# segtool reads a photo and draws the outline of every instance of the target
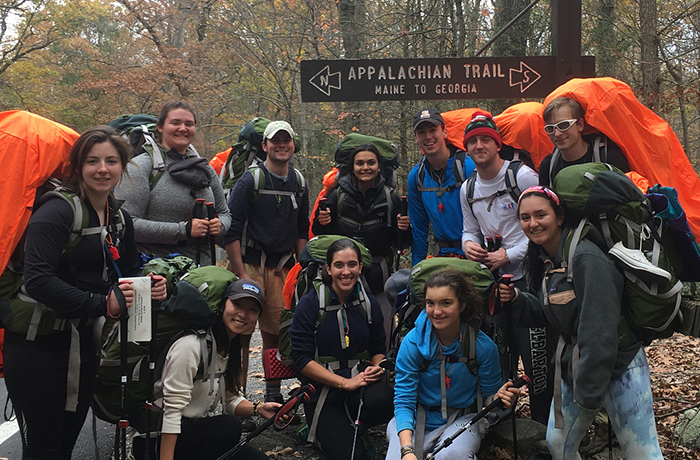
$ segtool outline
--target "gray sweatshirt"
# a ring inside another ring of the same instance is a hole
[[[174,181],[167,172],[163,173],[154,188],[150,191],[149,178],[152,167],[152,160],[149,154],[144,153],[134,158],[127,168],[129,176],[123,178],[115,189],[115,196],[120,200],[124,200],[123,206],[133,218],[136,241],[139,251],[161,257],[176,252],[194,259],[196,251],[196,239],[188,238],[186,227],[197,198],[203,198],[208,202],[214,202],[216,211],[221,222],[221,236],[225,235],[231,223],[231,216],[219,178],[211,167],[212,180],[209,187],[202,189],[193,189],[193,196],[189,186]],[[208,239],[202,238],[200,242],[201,261],[207,264],[210,260]]]

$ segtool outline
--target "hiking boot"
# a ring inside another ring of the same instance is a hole
[[[599,413],[593,423],[587,435],[582,439],[578,450],[580,454],[592,455],[600,452],[607,448],[609,443],[609,435],[607,421],[607,414],[601,414]],[[618,442],[613,432],[612,446]]]
[[[625,247],[621,242],[617,242],[608,252],[611,257],[623,265],[625,269],[630,271],[641,280],[650,283],[662,283],[671,281],[671,274],[667,271],[651,263],[640,249],[630,249]]]
[[[546,440],[539,440],[534,443],[533,446],[534,453],[540,458],[546,458],[551,459],[552,457],[549,451]]]
[[[241,417],[242,432],[247,433],[254,431],[257,427],[256,422],[251,418],[253,417]]]

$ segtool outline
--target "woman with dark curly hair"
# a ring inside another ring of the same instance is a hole
[[[432,274],[424,286],[425,310],[421,312],[413,328],[406,336],[400,346],[396,362],[396,376],[394,406],[395,417],[387,425],[388,449],[386,460],[415,460],[423,457],[423,451],[441,437],[445,438],[453,434],[479,411],[477,398],[484,396],[484,406],[499,396],[509,408],[519,393],[509,382],[502,386],[500,365],[497,347],[487,335],[470,325],[478,322],[482,313],[482,298],[467,279],[455,270],[450,269]],[[475,459],[483,434],[476,423],[440,453],[440,458],[456,458]],[[448,359],[446,357],[463,358],[463,342],[471,339],[470,334],[476,334],[474,343],[478,369],[473,369],[465,362]]]

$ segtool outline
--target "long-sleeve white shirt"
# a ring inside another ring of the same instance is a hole
[[[473,203],[471,209],[467,201],[467,180],[462,185],[460,191],[460,199],[463,217],[462,244],[469,240],[480,245],[488,237],[495,237],[498,233],[502,238],[501,247],[505,248],[510,263],[500,269],[500,274],[512,274],[514,281],[524,276],[522,261],[527,250],[528,240],[521,228],[517,213],[517,203],[509,193],[490,199],[480,200]],[[477,177],[474,189],[474,198],[491,195],[506,188],[505,175],[510,162],[505,160],[502,168],[492,180],[483,180],[477,173]],[[521,191],[538,184],[538,177],[536,172],[523,164],[518,171],[517,178],[517,184]]]
[[[162,392],[163,421],[162,432],[179,434],[181,430],[181,421],[182,417],[197,419],[208,416],[217,407],[219,394],[219,385],[224,383],[222,378],[214,382],[213,392],[209,381],[195,380],[202,356],[199,336],[192,334],[188,334],[177,340],[168,351],[164,365],[162,377],[155,385],[156,394]],[[233,414],[237,405],[245,399],[239,394],[225,391],[225,413]],[[226,368],[228,361],[228,357],[223,357],[214,350],[214,357],[211,365],[215,366],[216,375],[222,375]]]

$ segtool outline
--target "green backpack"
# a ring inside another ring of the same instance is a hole
[[[256,117],[246,123],[240,132],[238,137],[238,141],[231,147],[226,161],[220,172],[220,177],[222,185],[227,197],[237,182],[248,169],[261,163],[266,160],[266,152],[262,149],[263,133],[272,120],[262,117]],[[299,142],[299,138],[295,135],[295,152],[298,151]]]
[[[24,244],[22,241],[18,246],[13,257],[0,278],[0,326],[18,334],[24,335],[27,340],[33,341],[37,335],[41,336],[50,334],[69,327],[69,321],[65,319],[56,311],[37,302],[28,295],[24,286],[22,261]],[[102,232],[105,227],[89,227],[89,212],[84,202],[74,193],[64,188],[60,187],[56,181],[50,179],[37,193],[38,198],[34,207],[34,212],[49,199],[55,197],[61,198],[70,205],[74,213],[73,223],[69,237],[62,250],[62,257],[73,251],[83,236]],[[120,209],[116,214],[116,221],[113,228],[109,227],[111,233],[120,233],[122,238],[125,231],[124,216]]]
[[[627,327],[631,327],[648,344],[652,339],[671,336],[676,329],[681,300],[682,283],[675,276],[683,270],[683,263],[676,249],[675,243],[665,221],[655,215],[648,199],[629,178],[616,168],[604,163],[587,163],[563,168],[554,179],[555,190],[566,206],[567,211],[579,220],[577,227],[566,236],[564,252],[568,281],[573,279],[573,257],[578,243],[584,236],[598,245],[606,254],[618,242],[628,249],[640,249],[650,263],[670,273],[669,279],[659,282],[644,281],[618,260],[617,265],[625,277],[622,302],[622,308],[626,321],[618,330],[618,340],[621,347],[628,343]]]
[[[144,151],[140,149],[146,141],[145,136],[151,136],[157,129],[157,116],[144,113],[139,113],[135,114],[125,114],[111,121],[108,125],[128,140],[133,149],[132,154],[135,156]]]
[[[385,139],[357,133],[351,133],[344,136],[339,142],[336,148],[334,156],[336,164],[339,168],[341,175],[345,175],[351,172],[350,158],[352,153],[355,148],[362,144],[369,143],[374,145],[380,153],[382,159],[381,164],[381,172],[385,179],[385,183],[391,190],[396,186],[397,180],[395,171],[400,165],[400,156],[397,147],[391,142]]]
[[[227,287],[238,278],[223,267],[208,266],[193,269],[185,274],[175,286],[174,293],[160,305],[153,305],[152,320],[153,340],[149,342],[128,342],[126,346],[128,368],[125,397],[125,417],[140,433],[159,430],[162,410],[155,405],[149,418],[146,403],[158,399],[159,394],[151,397],[153,384],[160,379],[167,352],[173,343],[186,334],[195,334],[199,337],[203,354],[196,378],[214,383],[217,378],[214,367],[209,365],[216,346],[211,328]],[[97,417],[110,423],[117,423],[122,416],[121,401],[121,367],[122,345],[119,339],[119,329],[117,320],[109,318],[103,329],[102,357],[93,399],[93,411]]]
[[[168,297],[173,294],[175,285],[185,273],[195,267],[195,263],[191,258],[184,256],[179,255],[175,256],[169,256],[161,258],[156,258],[152,259],[145,264],[142,272],[145,277],[149,273],[162,276],[166,279],[167,293]]]
[[[485,265],[465,259],[450,257],[433,257],[421,261],[412,268],[407,288],[408,296],[406,302],[399,310],[399,327],[403,336],[414,327],[415,321],[423,307],[424,297],[423,289],[426,281],[435,273],[449,269],[453,269],[466,276],[471,282],[477,291],[481,293],[484,300],[484,305],[488,306],[494,299],[494,294],[496,287],[495,281],[491,272]]]
[[[289,336],[289,331],[297,304],[300,298],[312,289],[316,289],[322,302],[316,324],[317,328],[321,325],[328,311],[332,310],[328,288],[323,282],[321,278],[326,262],[326,255],[329,246],[336,241],[348,237],[336,235],[320,235],[310,239],[299,256],[299,264],[301,269],[296,277],[288,276],[285,282],[285,292],[289,290],[290,284],[294,285],[293,294],[289,302],[285,298],[285,308],[281,311],[279,335],[278,357],[283,364],[292,365],[291,352],[291,342]],[[367,298],[367,289],[361,276],[359,284],[360,288],[360,302],[366,315],[367,320],[371,325],[371,306]],[[362,256],[362,265],[368,267],[371,263],[371,254],[365,246],[353,239],[360,249]]]

